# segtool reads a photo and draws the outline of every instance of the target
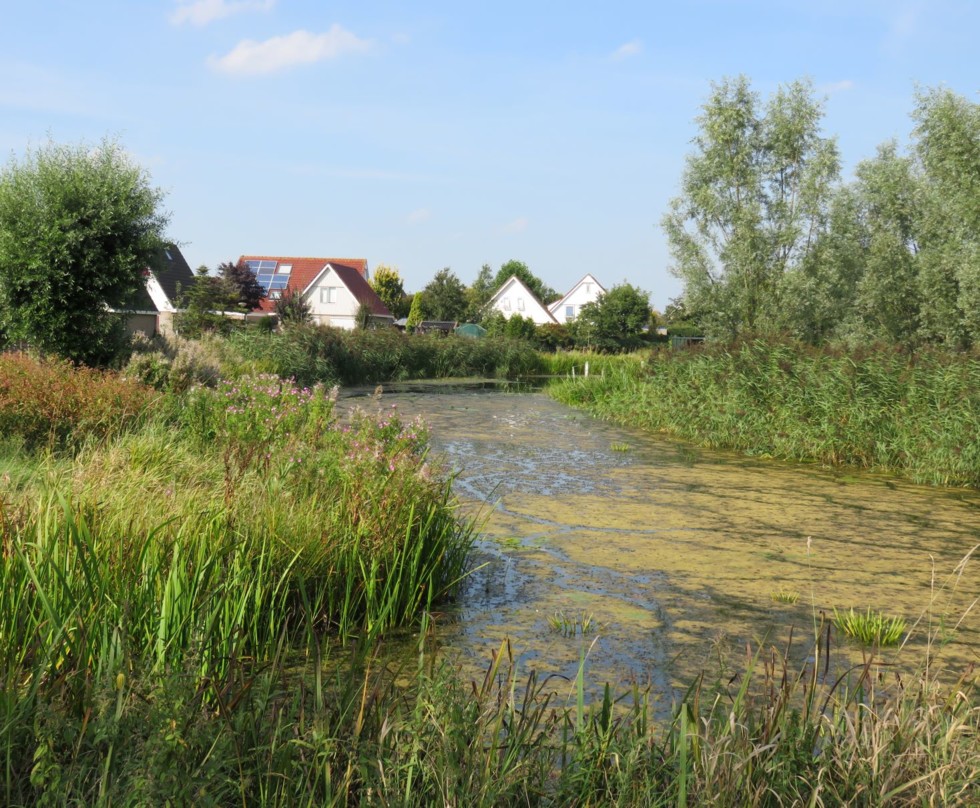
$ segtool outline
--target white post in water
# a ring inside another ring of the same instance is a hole
[[[584,369],[584,376],[587,377],[589,376],[589,363],[588,360],[585,364]]]

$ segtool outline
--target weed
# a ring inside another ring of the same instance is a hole
[[[835,626],[846,635],[855,639],[865,645],[879,647],[884,647],[898,644],[905,632],[907,627],[905,619],[900,617],[889,617],[881,613],[872,611],[870,606],[866,613],[855,612],[853,608],[847,611],[834,609],[833,621]]]

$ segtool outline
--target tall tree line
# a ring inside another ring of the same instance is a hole
[[[860,163],[851,182],[842,182],[836,141],[821,134],[823,106],[808,81],[797,81],[778,89],[764,104],[744,76],[716,83],[703,107],[693,153],[688,156],[679,194],[663,220],[673,263],[670,270],[685,282],[683,305],[712,337],[732,338],[744,333],[782,332],[811,342],[883,340],[909,346],[930,342],[961,348],[980,343],[980,107],[947,89],[921,90],[916,96],[911,143],[904,153],[895,142],[882,143],[875,156]]]

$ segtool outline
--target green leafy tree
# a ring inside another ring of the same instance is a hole
[[[484,318],[486,306],[498,288],[495,284],[495,274],[489,264],[484,264],[473,283],[467,288],[468,305],[466,315],[467,320],[473,322],[479,322]]]
[[[584,305],[574,325],[577,333],[587,346],[605,350],[616,350],[635,347],[640,343],[640,334],[649,326],[651,314],[649,294],[625,282],[613,287],[595,301]]]
[[[783,274],[802,264],[825,224],[828,207],[840,170],[835,142],[820,136],[821,104],[814,99],[811,83],[800,80],[777,90],[763,110],[746,77],[716,83],[699,119],[695,153],[688,157],[682,181],[682,192],[662,221],[673,261],[671,271],[685,282],[685,299],[691,307],[704,312],[704,326],[712,333],[732,338],[743,330],[762,330],[778,320]]]
[[[219,277],[224,281],[228,289],[232,310],[250,312],[257,308],[266,295],[265,290],[258,281],[254,272],[243,262],[224,262],[217,267]]]
[[[175,327],[182,336],[189,338],[198,338],[204,333],[229,333],[235,323],[222,312],[237,310],[238,298],[236,289],[223,277],[210,274],[207,266],[202,265],[195,272],[195,281],[187,290],[182,290],[178,303],[181,310],[175,317]]]
[[[919,92],[912,118],[915,122],[913,151],[921,171],[921,214],[918,233],[918,253],[921,306],[920,316],[923,337],[957,346],[980,344],[980,104],[968,100],[945,88]]]
[[[398,319],[408,315],[411,300],[407,300],[401,276],[396,268],[383,265],[378,265],[374,271],[370,285],[394,317]]]
[[[413,296],[409,314],[407,315],[406,328],[411,329],[417,328],[426,318],[424,309],[423,296],[423,292],[418,292]]]
[[[465,319],[468,304],[466,288],[453,271],[448,267],[439,271],[422,292],[423,298],[423,306],[427,319],[442,321],[459,321]]]
[[[0,329],[13,339],[81,363],[106,365],[119,355],[124,343],[122,317],[109,309],[123,309],[145,280],[144,272],[161,246],[167,217],[160,209],[163,194],[150,186],[146,173],[131,161],[118,144],[107,139],[97,147],[49,144],[28,152],[21,162],[12,158],[0,175]]]
[[[917,286],[916,242],[918,185],[913,162],[910,158],[899,155],[893,142],[879,147],[877,157],[858,164],[856,188],[861,209],[864,268],[856,289],[856,311],[870,337],[895,343],[912,344],[919,329],[920,297]]]

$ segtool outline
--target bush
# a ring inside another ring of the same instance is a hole
[[[0,434],[20,436],[27,448],[76,448],[90,438],[105,438],[137,423],[157,396],[150,387],[115,373],[75,367],[68,360],[38,359],[24,353],[0,354]]]

